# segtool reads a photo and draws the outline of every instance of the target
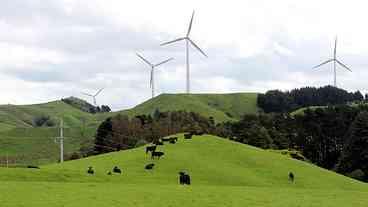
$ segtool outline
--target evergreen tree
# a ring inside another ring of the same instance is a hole
[[[349,132],[347,136],[347,142],[344,148],[342,156],[338,166],[338,171],[344,173],[349,173],[355,170],[360,169],[365,174],[363,179],[367,181],[368,175],[368,112],[364,112],[359,113],[359,114],[354,121],[351,126]]]
[[[103,122],[101,124],[98,128],[97,131],[95,139],[94,153],[99,154],[114,151],[110,146],[112,137],[112,121],[110,117]]]

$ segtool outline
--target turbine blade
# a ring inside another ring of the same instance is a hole
[[[352,70],[338,60],[336,58],[336,62],[349,71],[352,72]]]
[[[193,9],[192,15],[189,26],[186,37],[189,37],[189,35],[191,31],[193,20],[195,12]]]
[[[332,61],[334,61],[334,59],[330,59],[312,68],[314,69],[319,67],[323,65]]]
[[[198,50],[206,57],[209,57],[199,48],[200,47],[196,45],[192,40],[188,38],[188,39],[193,46]]]
[[[102,88],[93,96],[97,96],[104,88]]]
[[[163,64],[168,62],[174,59],[175,58],[170,58],[166,60],[159,63],[153,66],[156,67]]]
[[[335,41],[334,54],[334,59],[336,59],[337,47],[337,36],[335,37]]]
[[[160,46],[168,45],[169,44],[179,41],[186,39],[187,38],[184,37],[180,38],[167,42],[160,44]]]
[[[92,95],[87,93],[81,92],[83,95],[90,96],[94,96]]]
[[[151,66],[153,65],[147,60],[140,55],[141,54],[136,53],[136,55],[146,63]]]

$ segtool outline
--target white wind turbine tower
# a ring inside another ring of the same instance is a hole
[[[188,30],[186,36],[167,42],[161,44],[161,46],[173,43],[178,41],[185,40],[186,42],[186,93],[190,94],[190,74],[189,55],[189,43],[190,43],[206,57],[209,57],[190,39],[189,36],[191,31],[194,15],[194,10],[190,21]]]
[[[336,78],[336,63],[337,63],[344,68],[349,71],[351,72],[353,71],[337,59],[336,53],[337,45],[337,38],[336,36],[335,41],[334,54],[333,58],[321,63],[321,64],[318,65],[312,68],[317,68],[321,66],[330,62],[333,62],[334,64],[334,86],[337,87]]]
[[[151,67],[150,78],[150,85],[152,92],[152,99],[155,96],[154,91],[155,90],[154,85],[154,71],[157,66],[164,64],[174,59],[172,58],[170,58],[161,62],[157,64],[153,64],[146,59],[142,56],[140,54],[136,53],[136,55]]]
[[[101,88],[101,89],[97,91],[94,95],[86,93],[81,92],[83,93],[82,94],[86,95],[87,96],[94,98],[93,99],[94,106],[97,107],[96,97],[97,97],[104,88]]]

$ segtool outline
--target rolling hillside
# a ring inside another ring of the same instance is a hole
[[[81,144],[92,140],[97,128],[100,123],[108,117],[119,113],[131,116],[146,114],[152,114],[157,108],[161,111],[180,110],[193,111],[207,117],[213,116],[216,121],[229,121],[239,119],[243,113],[257,113],[258,109],[256,105],[257,98],[257,94],[251,93],[237,93],[235,94],[163,94],[138,105],[131,109],[108,113],[91,114],[78,109],[62,101],[55,101],[43,104],[27,105],[0,105],[0,148],[0,165],[4,165],[6,157],[10,157],[11,161],[11,165],[38,164],[53,162],[58,161],[58,155],[59,147],[55,141],[55,137],[59,137],[59,131],[57,126],[51,127],[35,127],[33,123],[36,117],[47,116],[58,126],[60,117],[63,117],[65,128],[65,150],[66,154],[70,154],[80,148]]]
[[[242,115],[249,113],[253,114],[258,112],[260,110],[257,106],[257,93],[235,93],[233,94],[164,94],[160,95],[141,104],[127,111],[127,113],[132,115],[153,113],[156,108],[162,111],[183,110],[196,112],[204,116],[208,117],[212,116],[218,122],[235,120],[240,119]]]
[[[74,161],[57,164],[41,166],[41,170],[16,168],[12,169],[0,168],[0,191],[3,192],[0,201],[3,206],[80,206],[161,206],[281,206],[332,206],[337,207],[358,206],[366,206],[368,195],[368,185],[320,168],[307,163],[292,159],[286,156],[212,136],[196,136],[191,140],[185,140],[180,136],[178,143],[174,145],[168,144],[161,146],[159,150],[165,152],[165,156],[158,160],[151,160],[149,156],[145,154],[143,147],[120,152],[116,152]],[[178,185],[177,173],[182,170],[189,172],[192,178],[192,186],[182,186]],[[124,171],[122,175],[107,175],[107,172],[117,165]],[[144,170],[145,164],[155,162],[155,169],[151,171]],[[297,176],[294,183],[289,182],[287,174],[291,171]],[[96,171],[95,175],[87,175],[86,170],[88,166],[93,166]]]

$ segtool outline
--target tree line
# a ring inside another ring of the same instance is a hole
[[[303,114],[293,116],[287,113],[250,115],[245,115],[239,122],[231,122],[219,124],[216,128],[216,134],[223,137],[226,137],[235,141],[255,146],[266,149],[283,149],[296,150],[302,153],[302,155],[315,164],[321,167],[341,173],[364,181],[368,181],[368,106],[364,104],[357,106],[344,105],[313,109],[306,109]]]
[[[130,118],[128,116],[120,114],[116,116],[107,119],[98,127],[92,148],[84,149],[84,155],[98,154],[115,151],[129,149],[149,143],[157,141],[161,138],[170,135],[182,132],[187,132],[189,131],[194,133],[198,132],[211,134],[215,127],[215,123],[213,119],[204,117],[196,113],[183,111],[163,112],[157,110],[151,115],[141,115]]]
[[[363,96],[360,91],[351,92],[331,86],[325,86],[320,88],[310,87],[306,87],[298,89],[294,89],[290,91],[283,92],[279,90],[272,90],[268,91],[264,94],[259,94],[257,101],[258,106],[263,109],[265,113],[276,112],[280,113],[283,112],[289,112],[295,110],[299,108],[311,106],[322,106],[331,105],[346,104],[352,102],[359,102],[364,100]]]

